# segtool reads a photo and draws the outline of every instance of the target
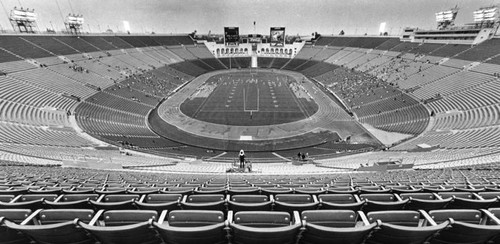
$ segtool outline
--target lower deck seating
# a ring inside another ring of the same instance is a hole
[[[126,171],[113,171],[54,167],[4,166],[0,172],[0,230],[2,241],[20,241],[31,239],[53,243],[109,242],[132,243],[161,243],[165,241],[179,241],[207,243],[253,243],[257,240],[264,243],[329,243],[334,240],[339,242],[360,243],[398,242],[411,240],[413,244],[440,241],[451,243],[496,240],[500,235],[498,179],[498,170],[473,170],[465,169],[400,171],[371,173],[286,176],[237,176],[230,178],[220,175],[209,175],[146,173]],[[241,209],[237,202],[243,203],[251,199],[267,204],[274,210],[251,210]],[[237,194],[246,190],[253,193],[249,195]]]

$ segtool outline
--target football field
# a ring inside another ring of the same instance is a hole
[[[249,73],[224,74],[211,77],[201,86],[187,99],[180,106],[181,111],[188,116],[202,121],[225,125],[248,126],[270,125],[286,123],[304,119],[315,113],[318,109],[317,105],[300,82],[289,76],[283,74],[263,73]]]

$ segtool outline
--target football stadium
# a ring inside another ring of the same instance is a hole
[[[349,2],[318,0],[235,1],[225,0],[211,1],[57,0],[0,0],[4,13],[0,18],[0,244],[160,243],[241,243],[500,243],[500,133],[500,1],[362,0]]]

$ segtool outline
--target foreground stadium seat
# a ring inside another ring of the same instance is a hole
[[[273,196],[277,194],[292,194],[294,189],[288,188],[272,187],[270,188],[261,188],[261,194],[270,196],[273,195]]]
[[[252,195],[256,195],[260,193],[260,191],[258,187],[237,187],[231,185],[231,186],[228,190],[228,195],[241,195],[245,194]]]
[[[39,243],[67,244],[74,243],[94,243],[95,241],[89,234],[89,233],[76,224],[80,221],[90,224],[94,214],[93,210],[72,209],[56,210],[48,209],[50,210],[39,210],[30,215],[29,217],[20,224],[18,224],[7,222],[5,223],[7,227],[21,232],[30,237]]]
[[[204,194],[200,195],[194,195],[184,196],[180,206],[184,209],[188,209],[209,210],[217,210],[221,211],[226,212],[226,200],[223,194]]]
[[[0,202],[4,202],[7,203],[12,201],[15,197],[14,195],[0,195]]]
[[[233,195],[229,197],[228,204],[228,209],[234,212],[245,211],[268,211],[272,210],[273,196],[259,195]]]
[[[316,195],[316,196],[321,194],[325,194],[326,192],[326,190],[321,187],[301,187],[299,188],[295,188],[294,190],[295,194],[303,194]]]
[[[61,195],[54,201],[47,201],[43,202],[50,208],[59,209],[92,209],[92,204],[91,206],[90,200],[92,200],[97,201],[97,200],[99,196],[98,194],[63,194],[65,195]]]
[[[68,189],[64,189],[61,191],[65,194],[91,194],[95,193],[95,188],[93,187],[74,187],[74,188],[67,190]]]
[[[318,196],[319,204],[319,209],[340,209],[357,211],[360,210],[365,203],[365,201],[361,201],[357,195],[349,194],[322,194]]]
[[[150,194],[159,193],[159,191],[165,189],[161,187],[155,187],[149,186],[147,187],[136,187],[127,190],[127,193],[133,194],[137,194],[141,195],[146,194]]]
[[[483,199],[495,199],[495,201],[491,203],[489,207],[492,208],[496,208],[500,207],[500,192],[492,191],[488,191],[486,192],[479,192],[478,195]]]
[[[16,223],[20,223],[22,222],[31,215],[32,211],[29,209],[0,209],[0,217],[3,217],[11,221]]]
[[[446,221],[450,221],[450,228],[447,228],[441,231],[438,236],[431,239],[431,243],[484,243],[499,235],[500,235],[500,220],[491,213],[486,210],[448,209],[443,210],[434,210],[429,212],[430,217],[438,224]]]
[[[153,224],[163,240],[167,243],[185,243],[210,244],[227,243],[228,229],[228,222],[224,217],[224,213],[220,211],[202,210],[175,210],[171,212],[163,211],[158,222],[153,222]]]
[[[406,204],[409,200],[408,199],[402,200],[398,195],[389,193],[379,193],[375,194],[360,194],[359,196],[361,200],[365,200],[365,204],[362,209],[365,213],[372,211],[391,210],[398,210],[403,209]]]
[[[4,190],[0,190],[0,195],[14,195],[16,196],[28,193],[28,188],[27,188],[21,187],[23,188],[14,189],[16,188],[9,188]]]
[[[93,225],[80,222],[77,223],[93,235],[102,243],[113,243],[136,244],[146,244],[161,243],[161,240],[157,236],[152,224],[152,222],[158,219],[157,211],[145,210],[112,210],[106,211],[100,210],[94,217],[91,222]]]
[[[445,192],[437,194],[444,199],[452,199],[450,203],[445,208],[452,209],[486,209],[497,200],[495,199],[483,199],[475,193],[467,192]]]
[[[57,195],[55,194],[27,194],[23,195],[19,195],[16,197],[10,202],[0,202],[0,208],[13,209],[30,209],[34,211],[35,210],[40,209],[45,207],[44,204],[44,200],[54,201],[57,197]]]
[[[356,194],[358,193],[358,189],[354,189],[354,188],[348,186],[342,187],[336,187],[334,186],[327,189],[327,193],[332,194]]]
[[[138,200],[140,196],[135,194],[115,194],[111,195],[101,195],[97,201],[91,200],[90,201],[93,206],[97,209],[112,210],[117,210],[136,209],[134,203]]]
[[[195,188],[191,187],[169,187],[165,190],[161,190],[160,193],[172,194],[176,194],[189,195],[193,194],[193,192]]]
[[[152,210],[157,211],[158,214],[165,210],[171,211],[180,209],[180,203],[182,198],[182,194],[149,194],[141,197],[140,201],[135,202],[135,204],[139,209],[146,210]]]
[[[226,193],[226,188],[224,187],[199,187],[192,192],[195,194],[221,194],[225,195]]]
[[[391,191],[391,193],[401,194],[406,193],[416,193],[422,191],[422,189],[420,188],[416,188],[411,186],[405,185],[403,186],[390,186],[389,188]]]
[[[423,193],[417,192],[419,193],[404,193],[399,195],[403,199],[409,199],[409,202],[406,204],[405,209],[412,210],[423,210],[427,211],[439,209],[444,208],[452,199],[443,199],[434,193]]]
[[[275,204],[273,209],[277,211],[285,211],[291,214],[295,211],[301,212],[305,210],[314,210],[318,208],[319,203],[315,195],[301,194],[278,194],[273,198],[275,199],[274,204]]]
[[[432,238],[442,230],[448,226],[449,222],[445,221],[437,225],[424,211],[400,210],[393,211],[376,211],[367,213],[366,220],[370,223],[377,223],[378,225],[376,229],[367,241],[367,243],[376,244],[403,243],[414,244],[423,243]],[[427,226],[421,225],[428,222]],[[423,218],[426,221],[422,221]]]
[[[231,242],[239,244],[254,243],[266,244],[277,243],[290,244],[296,242],[301,226],[299,213],[296,210],[291,216],[288,212],[270,211],[243,211],[235,213],[228,211],[228,219],[231,230]]]
[[[366,225],[361,220],[360,215],[365,215],[361,212],[357,212],[350,210],[308,210],[301,213],[301,218],[304,229],[300,242],[306,244],[316,244],[339,243],[362,243],[372,231],[375,228],[376,224],[374,223]],[[357,225],[359,221],[362,225]]]
[[[29,237],[24,234],[13,229],[7,227],[5,223],[15,224],[19,224],[23,222],[27,218],[31,215],[32,211],[29,209],[0,209],[0,243],[17,244],[23,244],[30,243]]]

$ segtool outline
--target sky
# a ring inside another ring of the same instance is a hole
[[[13,30],[8,20],[8,14],[15,6],[34,9],[38,16],[38,26],[41,31],[52,28],[57,31],[64,28],[63,19],[70,13],[81,14],[85,17],[84,32],[101,32],[109,28],[115,32],[124,31],[124,21],[128,22],[132,33],[152,32],[169,34],[174,33],[189,33],[195,30],[200,34],[212,33],[221,34],[224,26],[239,26],[241,35],[254,33],[254,20],[256,33],[269,35],[269,27],[284,26],[288,35],[308,35],[315,32],[325,35],[337,34],[343,29],[347,35],[377,35],[381,22],[386,22],[386,31],[397,36],[404,27],[418,27],[422,29],[436,29],[435,13],[458,5],[460,9],[456,22],[459,25],[472,22],[472,11],[494,4],[500,5],[500,0],[0,0],[2,9],[0,13],[0,29]]]

